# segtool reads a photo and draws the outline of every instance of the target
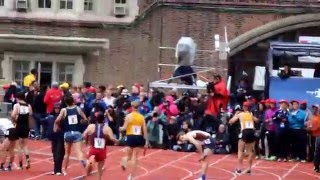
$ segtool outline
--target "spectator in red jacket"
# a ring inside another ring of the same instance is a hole
[[[44,102],[47,106],[47,113],[51,113],[53,111],[54,105],[54,104],[58,103],[62,100],[63,94],[59,89],[58,87],[59,87],[58,83],[57,82],[53,82],[52,85],[51,89],[47,91],[47,92],[44,98]]]

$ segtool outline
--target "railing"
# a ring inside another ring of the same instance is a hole
[[[214,4],[225,5],[244,5],[251,6],[249,5],[256,6],[260,6],[258,5],[267,6],[280,6],[297,7],[295,6],[302,7],[320,7],[320,1],[316,0],[158,0],[158,2],[163,3],[174,3],[193,4],[209,4],[216,5]]]

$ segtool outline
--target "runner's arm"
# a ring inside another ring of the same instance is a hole
[[[114,142],[115,144],[119,141],[115,139],[114,136],[113,132],[111,128],[107,126],[105,126],[104,129],[104,134],[107,134],[110,140]]]
[[[122,127],[120,127],[120,131],[125,131],[128,125],[130,118],[129,120],[128,114],[125,118],[125,119],[124,123]]]
[[[78,110],[78,111],[80,115],[84,121],[88,121],[88,119],[84,113],[79,107]]]
[[[86,145],[88,144],[88,137],[90,130],[90,129],[92,125],[90,124],[83,133],[82,135]]]
[[[18,106],[16,103],[13,108],[13,110],[11,114],[12,121],[15,122],[17,121],[18,111],[17,105]]]
[[[229,120],[229,124],[233,124],[234,123],[239,119],[239,115],[237,114]]]
[[[203,149],[200,143],[190,135],[189,137],[188,135],[188,141],[194,145],[200,154],[201,152],[202,154]]]
[[[149,144],[147,130],[146,124],[144,119],[143,128],[142,126],[143,130],[143,134],[145,139],[145,145],[148,146]]]

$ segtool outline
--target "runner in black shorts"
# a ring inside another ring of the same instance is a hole
[[[244,151],[245,147],[249,155],[249,167],[246,172],[246,173],[250,174],[251,172],[251,168],[254,156],[254,152],[255,134],[254,125],[255,121],[259,120],[255,117],[254,117],[252,113],[248,111],[249,103],[244,101],[243,106],[243,112],[240,112],[233,117],[229,122],[231,124],[235,123],[236,121],[240,120],[241,129],[241,133],[239,134],[238,151],[238,167],[236,170],[236,174],[241,174],[242,170],[242,166],[244,155]]]
[[[190,144],[191,142],[197,149],[201,156],[199,160],[201,163],[201,177],[197,179],[200,180],[205,180],[206,178],[206,174],[208,166],[207,157],[209,155],[213,154],[215,144],[214,140],[209,133],[203,131],[197,130],[193,131],[191,131],[187,133],[183,132],[178,133],[177,138],[178,141],[186,142],[187,140]]]
[[[28,170],[30,167],[30,160],[29,153],[27,145],[27,142],[29,134],[29,119],[32,114],[32,110],[30,105],[25,102],[25,95],[22,91],[16,95],[17,101],[13,108],[13,111],[11,115],[14,122],[16,126],[16,131],[17,135],[19,138],[18,145],[19,143],[19,152],[20,150],[19,157],[19,168],[23,170],[22,153],[24,153],[26,157],[27,166],[26,167]]]
[[[0,170],[3,171],[11,171],[12,167],[12,164],[14,160],[14,147],[15,149],[16,140],[18,140],[18,137],[15,130],[13,123],[7,118],[1,118],[0,121],[0,130],[3,141],[1,145],[0,146]],[[9,163],[7,168],[4,168],[4,165],[6,161],[7,157],[8,154],[9,156]]]

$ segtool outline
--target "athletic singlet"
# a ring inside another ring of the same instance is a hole
[[[69,108],[67,106],[66,111],[66,115],[62,123],[63,128],[65,132],[72,131],[80,131],[81,129],[80,122],[81,116],[80,118],[79,110],[77,106],[73,106],[75,107]]]
[[[245,129],[254,129],[254,124],[253,115],[252,113],[247,111],[248,112],[243,112],[241,113],[239,118],[241,127],[241,131]]]
[[[14,126],[12,122],[12,121],[7,118],[0,118],[0,131],[5,132],[9,129],[12,128],[14,128]]]
[[[17,120],[16,128],[18,129],[19,128],[24,128],[29,129],[29,107],[27,103],[17,103],[19,104],[18,109],[19,107],[19,112]]]
[[[126,135],[142,135],[142,128],[144,123],[144,119],[143,115],[139,114],[141,113],[135,112],[133,112],[127,115],[128,116],[126,117],[130,119],[130,120],[127,126],[126,131]]]
[[[103,132],[104,126],[106,125],[102,124],[96,124],[95,127],[95,132],[93,134],[89,135],[88,140],[88,144],[92,147],[98,149],[105,149],[106,147],[106,141],[107,137]]]

